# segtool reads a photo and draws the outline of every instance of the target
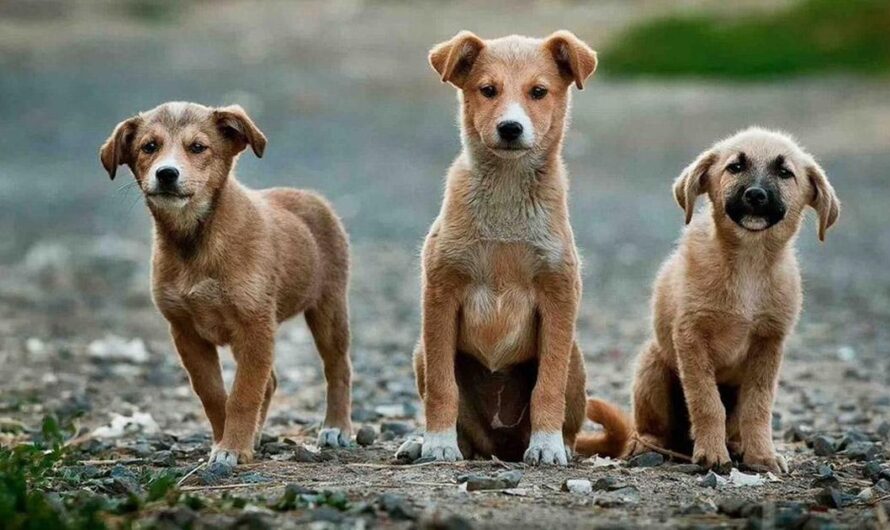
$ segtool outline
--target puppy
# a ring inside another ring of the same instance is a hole
[[[582,358],[573,334],[581,289],[577,251],[569,221],[566,196],[567,178],[561,156],[572,83],[580,89],[596,67],[596,53],[572,34],[562,30],[542,40],[516,36],[486,41],[466,31],[433,48],[428,58],[434,70],[457,89],[461,108],[462,151],[448,172],[443,206],[425,241],[422,256],[422,333],[415,355],[416,378],[427,421],[422,456],[442,460],[496,456],[508,460],[565,465],[583,419],[585,374]]]
[[[640,354],[633,389],[634,431],[618,410],[606,403],[594,400],[587,406],[590,417],[606,426],[606,434],[591,438],[583,452],[614,455],[631,454],[659,447],[692,454],[693,462],[710,467],[730,464],[730,447],[749,466],[778,472],[787,470],[772,441],[772,409],[785,340],[796,324],[802,303],[801,278],[793,244],[808,205],[817,211],[819,240],[838,219],[840,204],[822,168],[787,135],[752,127],[718,143],[700,155],[677,179],[672,190],[689,223],[674,253],[661,268],[654,286],[654,336]],[[696,197],[707,193],[711,206],[692,219]]]
[[[249,145],[259,158],[266,147],[266,138],[240,106],[210,108],[192,103],[175,102],[162,105],[119,123],[100,150],[100,160],[113,180],[118,165],[128,165],[144,195],[154,221],[152,284],[154,302],[169,323],[173,341],[212,427],[215,445],[209,462],[237,463],[250,460],[277,383],[273,365],[274,336],[279,323],[303,311],[324,364],[327,386],[327,414],[317,442],[324,447],[348,445],[351,430],[350,415],[351,369],[348,351],[350,340],[347,309],[348,243],[344,228],[328,202],[311,192],[285,188],[251,191],[236,180],[233,171],[238,156]],[[216,347],[230,344],[238,366],[230,396],[226,396]]]

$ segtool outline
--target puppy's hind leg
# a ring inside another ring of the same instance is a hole
[[[325,298],[315,307],[306,311],[305,316],[323,362],[327,388],[327,400],[325,420],[318,437],[318,446],[323,447],[345,447],[349,445],[352,431],[351,418],[351,364],[349,356],[350,335],[346,297],[343,295]]]
[[[671,438],[673,416],[672,405],[672,377],[669,367],[661,360],[659,346],[651,340],[645,347],[639,358],[634,379],[633,392],[634,423],[640,440],[630,444],[630,455],[651,451],[651,447],[668,448]]]

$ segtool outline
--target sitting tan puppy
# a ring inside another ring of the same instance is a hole
[[[715,144],[686,168],[674,184],[674,194],[689,223],[676,250],[660,270],[654,289],[654,336],[640,354],[633,390],[634,423],[636,435],[614,406],[595,400],[588,404],[589,417],[605,425],[607,433],[591,440],[583,451],[615,456],[632,454],[659,447],[692,454],[693,461],[705,466],[721,466],[730,462],[729,447],[742,455],[744,464],[776,471],[787,470],[782,458],[776,454],[772,438],[772,409],[785,340],[797,321],[802,302],[801,279],[793,244],[808,205],[817,211],[819,240],[838,218],[840,204],[821,167],[788,136],[754,127]],[[694,204],[699,194],[708,194],[710,207],[693,218]]]
[[[427,426],[421,455],[439,460],[497,456],[509,460],[565,465],[584,417],[585,377],[583,359],[573,336],[581,289],[577,252],[568,216],[567,179],[561,156],[572,83],[580,88],[596,67],[596,54],[572,34],[562,30],[542,40],[516,36],[486,41],[466,31],[432,49],[429,62],[443,80],[456,87],[460,96],[462,152],[449,169],[443,206],[428,235],[423,249],[422,298],[422,335],[414,358],[418,388],[424,403]]]
[[[239,106],[211,108],[191,103],[168,103],[121,122],[100,150],[101,162],[113,180],[118,165],[128,165],[145,197],[155,225],[152,270],[153,299],[169,323],[174,343],[212,426],[215,445],[209,461],[231,464],[250,459],[277,384],[272,362],[277,324],[303,311],[323,361],[327,385],[327,412],[318,445],[339,446],[348,444],[351,431],[350,414],[351,375],[347,305],[348,240],[340,221],[324,198],[309,192],[286,188],[253,191],[240,184],[232,173],[238,156],[249,145],[257,156],[262,156],[267,139]],[[216,346],[230,345],[238,366],[230,396],[226,396]]]

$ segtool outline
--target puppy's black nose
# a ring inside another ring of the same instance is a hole
[[[768,199],[768,195],[764,189],[755,186],[747,189],[744,193],[743,197],[746,204],[753,207],[759,207],[765,205]]]
[[[514,141],[522,135],[523,131],[523,127],[519,122],[513,121],[502,121],[497,126],[497,131],[500,137],[505,141]]]
[[[159,168],[156,172],[156,177],[159,184],[163,187],[173,186],[176,182],[179,176],[179,171],[175,167],[166,166]]]

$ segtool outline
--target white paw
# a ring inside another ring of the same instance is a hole
[[[538,464],[567,466],[569,458],[569,452],[564,444],[561,432],[537,432],[532,434],[528,448],[524,454],[523,461],[529,464],[536,465]]]
[[[319,432],[317,442],[318,447],[322,448],[324,447],[341,448],[348,447],[350,443],[350,435],[341,431],[339,428],[333,427],[324,427]]]
[[[436,432],[427,432],[424,436],[421,454],[421,458],[431,458],[438,461],[447,461],[452,462],[462,460],[463,456],[458,447],[456,432],[453,428],[452,430],[435,433]]]
[[[208,466],[217,463],[223,464],[230,467],[234,467],[237,465],[239,457],[236,451],[221,449],[214,447],[211,452],[208,462]]]

